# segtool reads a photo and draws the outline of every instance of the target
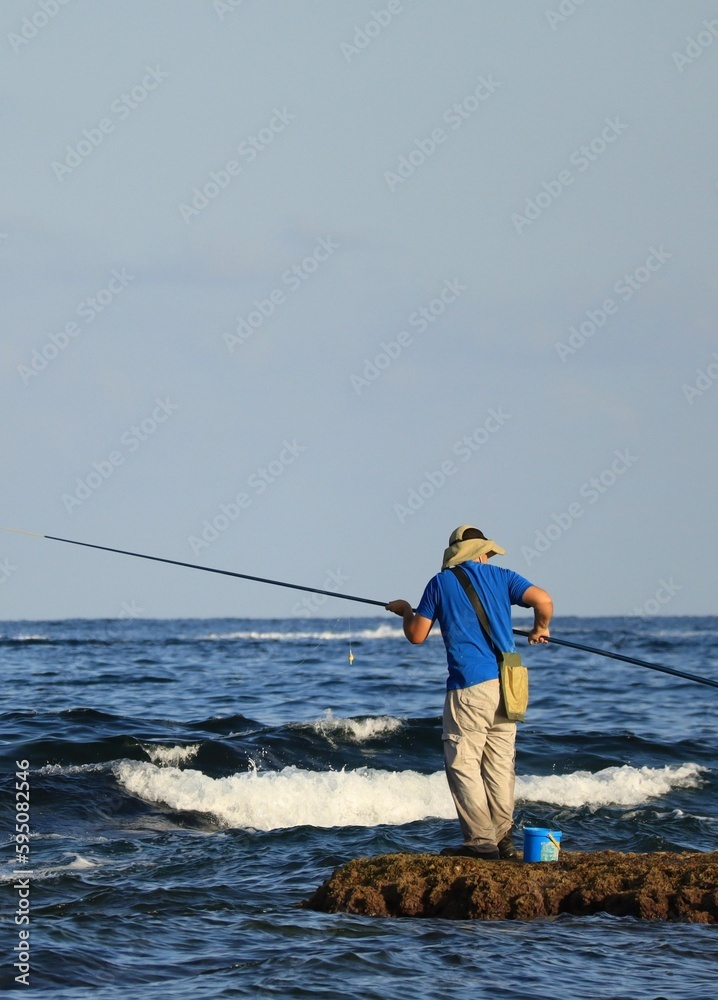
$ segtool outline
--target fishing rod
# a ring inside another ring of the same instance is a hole
[[[564,646],[645,667],[701,683],[718,688],[718,681],[678,670],[674,668],[654,663],[617,653],[583,645],[566,640],[547,636],[547,642]],[[528,637],[529,632],[516,629],[512,629],[514,634]]]
[[[148,560],[272,585],[319,594],[344,600],[348,600],[385,608],[388,602],[375,600],[277,580],[175,560],[69,539],[0,526],[0,530],[24,534],[36,537]],[[718,688],[718,681],[681,671],[662,665],[552,637],[547,637],[548,642],[619,660],[670,674]],[[517,629],[512,629],[514,634],[528,637],[530,633]]]
[[[36,533],[0,526],[0,530],[26,534],[37,537],[104,551],[112,552],[129,556],[198,570],[292,589],[304,591],[377,606],[385,607],[388,602],[384,602],[322,589],[300,585],[252,575],[180,561],[94,544],[43,534]]]

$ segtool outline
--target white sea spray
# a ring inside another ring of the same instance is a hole
[[[182,746],[183,745],[169,746],[158,744],[151,744],[143,743],[142,746],[152,762],[161,766],[177,766],[187,762],[196,756],[200,748],[199,743]]]
[[[267,831],[298,826],[330,827],[398,825],[431,818],[455,819],[455,812],[443,771],[427,775],[410,770],[394,772],[363,767],[349,771],[312,771],[290,766],[278,771],[250,771],[215,779],[193,769],[161,768],[145,762],[125,761],[114,764],[114,775],[126,791],[146,801],[165,805],[174,810],[207,813],[223,826]],[[583,771],[564,775],[524,776],[517,778],[517,800],[571,807],[635,806],[668,793],[673,787],[698,787],[705,769],[694,763],[659,768],[611,767],[593,774]]]
[[[361,719],[337,717],[333,713],[331,709],[327,709],[321,718],[310,724],[310,728],[328,738],[343,736],[352,742],[361,743],[396,732],[402,728],[404,724],[401,719],[391,716],[385,716],[369,717]]]

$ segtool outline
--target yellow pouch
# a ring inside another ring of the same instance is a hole
[[[506,715],[510,720],[523,722],[528,705],[529,695],[529,686],[528,669],[522,664],[520,653],[501,652],[499,664],[500,684]]]

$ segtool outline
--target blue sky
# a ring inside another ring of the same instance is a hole
[[[3,113],[0,260],[4,302],[0,373],[4,525],[386,600],[418,600],[454,526],[473,522],[508,550],[501,561],[553,593],[558,614],[712,614],[718,353],[716,294],[718,7],[705,1],[555,2],[288,0],[110,2],[22,0],[1,7]],[[131,608],[145,616],[347,616],[370,610],[346,602],[302,605],[302,595],[4,533],[0,537],[0,616],[6,618],[117,617]]]

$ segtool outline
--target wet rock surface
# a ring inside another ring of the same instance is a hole
[[[588,915],[600,912],[646,919],[708,923],[718,923],[718,853],[668,853],[635,854],[614,852],[579,853],[562,852],[557,862],[525,864],[521,861],[483,861],[469,858],[405,853],[357,859],[335,870],[331,876],[302,906],[320,911],[396,917],[435,917],[447,919],[511,919],[528,920],[561,914]]]

